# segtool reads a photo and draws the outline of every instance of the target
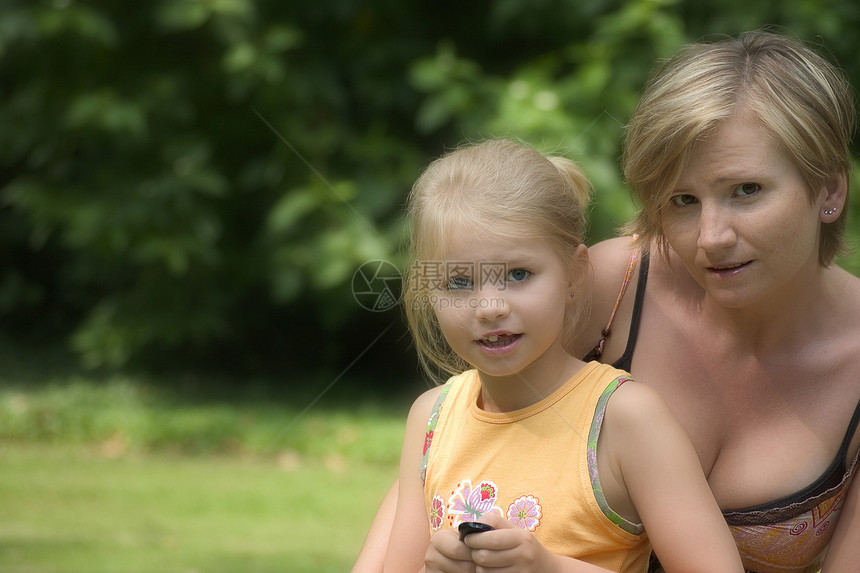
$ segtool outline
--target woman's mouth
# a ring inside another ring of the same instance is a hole
[[[713,270],[721,271],[724,270],[729,270],[741,267],[744,263],[739,263],[737,264],[730,265],[724,266],[719,266],[709,267]]]
[[[726,276],[730,276],[749,265],[752,261],[747,261],[740,263],[732,263],[728,264],[711,266],[706,268],[709,272],[719,275]]]

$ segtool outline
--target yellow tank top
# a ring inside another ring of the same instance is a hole
[[[548,550],[620,572],[644,572],[647,568],[650,545],[641,525],[631,523],[611,511],[603,496],[596,467],[596,446],[606,404],[613,391],[630,376],[626,372],[595,362],[590,362],[572,378],[547,398],[525,409],[504,413],[489,413],[477,408],[480,384],[476,370],[468,371],[449,380],[443,388],[429,420],[421,472],[425,480],[425,498],[432,529],[455,528],[462,522],[473,520],[488,512],[495,512],[534,534]]]

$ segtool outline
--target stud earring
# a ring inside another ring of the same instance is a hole
[[[835,212],[836,214],[836,210],[835,208],[833,209],[826,209],[824,210],[824,214],[829,216],[834,214]]]

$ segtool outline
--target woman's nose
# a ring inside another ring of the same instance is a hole
[[[703,204],[699,220],[699,227],[698,246],[707,251],[716,251],[731,246],[737,239],[734,229],[733,215],[729,210],[717,205]]]

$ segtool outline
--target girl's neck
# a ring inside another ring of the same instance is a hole
[[[584,362],[569,355],[559,347],[555,356],[543,356],[541,360],[523,370],[507,376],[492,376],[482,372],[478,372],[482,387],[478,400],[478,407],[487,412],[509,412],[522,409],[541,401],[562,386],[584,366]]]

